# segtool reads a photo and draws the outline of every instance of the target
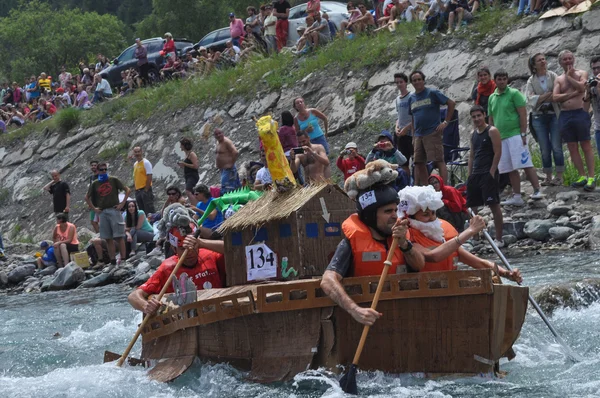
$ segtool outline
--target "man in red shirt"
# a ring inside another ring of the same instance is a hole
[[[129,303],[135,308],[147,314],[153,314],[160,306],[160,302],[154,298],[147,299],[149,296],[158,294],[166,282],[170,283],[166,293],[172,293],[173,289],[169,277],[185,249],[189,249],[182,265],[176,273],[175,277],[179,278],[185,272],[199,290],[224,287],[225,283],[224,245],[223,241],[213,240],[196,239],[192,235],[182,236],[177,228],[173,228],[169,234],[169,240],[177,249],[176,255],[165,259],[148,281],[132,292],[128,297]]]
[[[356,172],[365,168],[365,158],[358,154],[357,149],[357,145],[353,142],[349,142],[345,147],[344,151],[341,152],[336,162],[337,166],[344,175],[344,181],[349,177]],[[348,158],[344,158],[345,155]]]

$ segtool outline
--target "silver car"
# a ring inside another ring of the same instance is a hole
[[[289,23],[287,46],[294,46],[299,38],[297,28],[301,26],[306,26],[306,22],[305,19],[307,15],[306,10],[308,4],[305,3],[291,8],[288,19]],[[341,22],[348,19],[350,15],[347,11],[347,5],[339,2],[323,1],[321,3],[321,13],[325,12],[329,15],[329,20],[334,23],[337,29],[340,29]]]

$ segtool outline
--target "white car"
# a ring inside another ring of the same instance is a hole
[[[306,10],[308,4],[305,3],[291,8],[290,10],[288,19],[289,23],[287,46],[294,46],[299,38],[297,28],[301,26],[306,26],[306,22],[305,19],[307,15]],[[347,4],[338,2],[322,1],[321,3],[321,13],[325,12],[329,15],[329,20],[334,23],[337,29],[339,30],[342,21],[349,19],[350,15],[347,11]]]

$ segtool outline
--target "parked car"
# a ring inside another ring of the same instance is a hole
[[[121,72],[133,67],[137,69],[137,60],[134,56],[136,45],[134,44],[123,51],[118,57],[113,60],[113,64],[109,67],[100,73],[113,87],[122,85]],[[149,72],[149,77],[154,81],[159,80],[159,72],[166,62],[164,58],[160,53],[166,40],[158,37],[144,40],[141,42],[146,47],[148,55],[148,61],[150,65]],[[174,39],[178,57],[182,54],[183,49],[192,45],[193,43],[186,39]]]
[[[297,30],[298,26],[306,26],[306,22],[305,19],[307,15],[306,11],[307,5],[306,3],[291,8],[289,15],[289,24],[287,46],[294,46],[299,38]],[[322,1],[321,3],[321,13],[325,12],[329,15],[329,20],[334,23],[339,31],[342,21],[349,19],[350,15],[347,11],[347,4],[338,2]]]
[[[194,49],[197,50],[201,47],[205,47],[207,50],[212,48],[216,51],[223,51],[226,47],[226,42],[231,39],[230,28],[226,27],[211,32],[204,36],[198,43],[193,46]]]

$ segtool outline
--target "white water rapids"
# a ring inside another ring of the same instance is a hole
[[[96,289],[46,293],[32,295],[0,296],[0,397],[49,397],[214,397],[340,397],[344,395],[333,375],[323,371],[310,371],[298,375],[294,382],[272,385],[260,385],[245,381],[242,373],[226,365],[196,363],[188,372],[171,384],[162,384],[147,380],[144,369],[127,367],[117,368],[114,363],[102,364],[103,351],[123,352],[142,317],[126,303],[127,290],[117,285]],[[500,367],[509,373],[504,379],[469,378],[428,380],[406,375],[399,377],[378,372],[358,374],[358,387],[361,396],[386,397],[600,397],[600,302],[593,302],[589,306],[575,310],[564,308],[557,309],[549,319],[573,350],[586,358],[582,363],[573,363],[565,355],[537,314],[529,307],[524,327],[514,348],[518,357]],[[585,278],[599,277],[600,265],[597,254],[591,252],[538,255],[511,260],[512,265],[522,269],[526,284],[535,290],[544,285],[555,285]],[[134,354],[140,354],[139,342],[134,349]]]

